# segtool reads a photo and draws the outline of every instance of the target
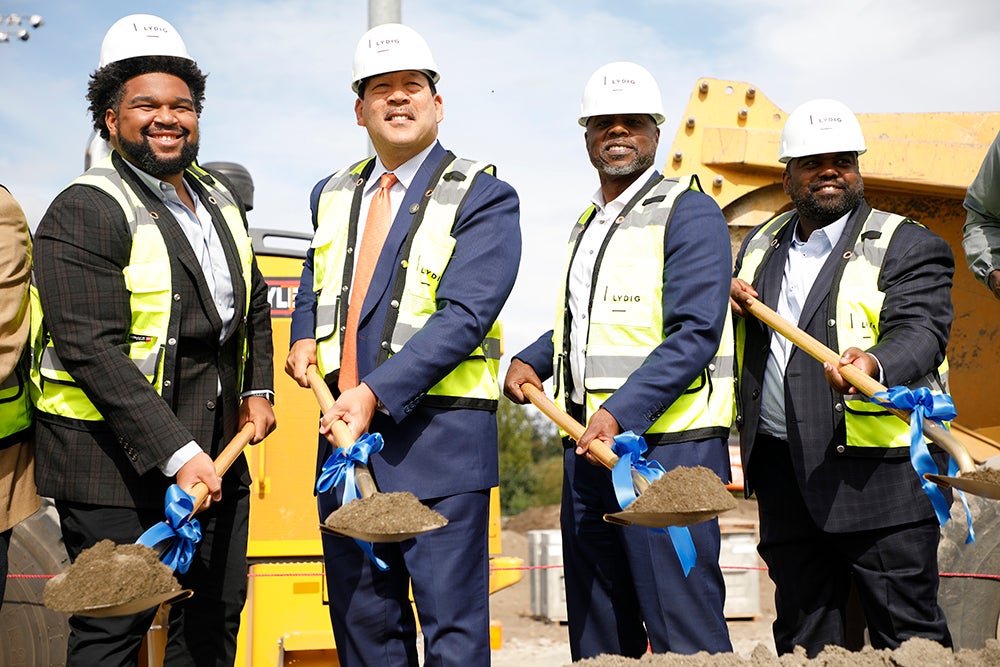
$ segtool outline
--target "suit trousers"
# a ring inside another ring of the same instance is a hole
[[[603,514],[620,510],[608,469],[590,464],[571,447],[565,450],[561,518],[567,610],[571,652],[574,661],[609,653],[637,658],[651,649],[655,653],[732,652],[732,647],[724,614],[725,586],[719,562],[721,538],[717,519],[689,526],[697,552],[697,562],[686,578],[668,533],[637,526],[623,527],[604,522]],[[730,476],[727,445],[720,438],[657,446],[647,458],[659,461],[667,471],[680,465],[709,467],[727,481]]]
[[[341,665],[345,667],[387,667],[418,666],[416,621],[409,599],[410,584],[424,639],[424,666],[429,667],[485,667],[490,664],[488,527],[489,489],[422,501],[449,520],[446,526],[398,543],[375,543],[373,553],[388,564],[388,571],[379,571],[353,539],[324,533],[322,537],[331,619]],[[340,489],[317,496],[321,521],[339,506]]]
[[[941,531],[935,518],[886,528],[839,533],[824,532],[814,521],[805,504],[792,467],[788,443],[764,434],[757,434],[752,454],[753,487],[757,497],[760,523],[760,542],[758,550],[775,585],[776,620],[773,629],[777,653],[790,653],[799,645],[813,658],[827,645],[846,646],[845,619],[851,583],[857,588],[872,647],[893,649],[910,637],[924,637],[950,647],[952,643],[944,615],[937,601],[938,581],[937,548]]]
[[[197,515],[203,535],[192,563],[186,574],[176,574],[181,586],[195,591],[194,598],[171,606],[165,665],[221,666],[234,664],[240,616],[246,597],[246,550],[249,510],[249,490],[234,478],[231,483],[223,482],[223,500]],[[155,608],[135,615],[104,618],[70,616],[67,665],[85,667],[137,664],[141,643],[155,615]],[[164,520],[164,511],[91,505],[56,500],[67,554],[74,560],[81,551],[106,538],[120,544],[133,542],[149,527]]]
[[[12,533],[12,529],[0,532],[0,608],[2,608],[5,591],[9,565],[8,556],[8,552]]]

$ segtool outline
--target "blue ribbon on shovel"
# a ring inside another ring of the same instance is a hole
[[[204,483],[198,482],[190,493],[184,491],[175,483],[168,488],[165,498],[164,511],[167,520],[157,523],[144,532],[135,542],[161,551],[159,559],[176,572],[184,573],[189,569],[197,545],[202,537],[200,524],[193,516],[196,510],[201,507],[208,495],[208,488]],[[248,421],[226,446],[214,461],[216,472],[220,477],[225,473],[250,441],[255,433],[255,425]]]
[[[616,496],[620,506],[624,510],[637,498],[631,475],[633,469],[649,482],[655,481],[664,475],[665,471],[659,462],[646,460],[642,455],[647,451],[648,447],[644,439],[630,431],[615,436],[612,450],[619,458],[611,472]],[[668,526],[665,531],[661,528],[649,528],[654,531],[669,534],[672,544],[680,562],[685,576],[687,576],[696,563],[697,553],[688,526]]]
[[[366,433],[348,448],[338,447],[323,464],[316,486],[317,492],[326,493],[344,481],[344,488],[342,504],[346,504],[360,498],[356,482],[355,470],[357,465],[367,465],[370,455],[382,450],[384,442],[380,433]],[[388,570],[388,564],[374,554],[373,543],[358,539],[352,538],[375,565],[382,571]]]
[[[189,569],[196,547],[202,536],[199,522],[193,517],[194,507],[194,497],[181,489],[176,483],[168,488],[165,499],[164,512],[167,520],[154,525],[144,532],[136,542],[157,550],[163,549],[159,559],[173,570],[184,573]]]
[[[910,463],[918,475],[923,490],[932,504],[940,525],[944,526],[950,517],[949,508],[941,490],[937,484],[925,478],[924,474],[938,474],[937,466],[930,454],[924,438],[924,420],[929,419],[943,428],[947,428],[943,422],[954,420],[957,414],[952,398],[946,394],[935,394],[925,387],[912,390],[903,386],[894,386],[885,391],[877,392],[872,395],[872,401],[910,412]],[[964,507],[968,526],[967,544],[975,541],[971,513],[964,492],[956,488],[956,492]],[[949,476],[956,476],[960,470],[953,457],[949,457]]]

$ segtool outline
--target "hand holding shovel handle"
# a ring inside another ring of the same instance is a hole
[[[310,365],[307,369],[307,376],[310,386],[314,393],[324,414],[332,407],[335,402],[332,393],[324,380],[319,374],[316,365]],[[378,492],[367,464],[354,463],[355,481],[362,498],[367,498]],[[331,429],[338,446],[345,450],[351,447],[355,441],[347,424],[341,420],[336,420],[332,425]]]
[[[579,441],[585,431],[585,427],[562,410],[538,388],[528,383],[521,384],[521,390],[531,403],[559,427],[568,433],[573,440]],[[600,463],[610,470],[618,463],[619,457],[601,440],[596,438],[589,444],[589,451]],[[651,484],[647,479],[633,469],[632,474],[633,483],[637,491],[645,490]]]
[[[757,299],[745,294],[741,299],[743,307],[765,324],[819,361],[833,365],[848,382],[870,398],[878,392],[886,391],[886,387],[853,365],[841,365],[839,355],[810,335],[793,324]],[[975,471],[975,463],[962,443],[946,429],[926,418],[923,425],[925,435],[940,446],[952,456],[962,473]],[[880,404],[884,408],[904,421],[909,422],[909,411]]]
[[[216,473],[221,477],[237,459],[253,437],[255,432],[255,426],[252,422],[248,422],[242,428],[226,446],[214,461]],[[194,498],[192,515],[198,512],[209,494],[208,486],[203,482],[197,482],[192,488],[187,491]]]

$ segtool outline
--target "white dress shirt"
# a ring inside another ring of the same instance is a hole
[[[656,169],[651,166],[612,202],[605,202],[602,191],[599,187],[592,197],[596,212],[580,239],[570,267],[568,279],[568,306],[571,316],[569,361],[573,387],[569,398],[573,403],[584,404],[584,378],[590,298],[598,254],[614,222],[627,204],[646,183]]]

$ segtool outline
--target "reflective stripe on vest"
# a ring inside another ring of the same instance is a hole
[[[677,198],[688,190],[701,191],[696,177],[689,176],[678,180],[662,179],[642,191],[625,208],[606,237],[595,266],[591,290],[584,372],[585,407],[587,420],[610,397],[663,341],[663,250],[672,208]],[[658,441],[665,442],[728,435],[732,422],[735,403],[733,369],[733,340],[731,316],[727,308],[723,334],[716,356],[681,396],[659,416],[645,434],[659,435]],[[571,234],[553,336],[555,355],[553,365],[556,402],[565,410],[567,401],[569,345],[567,321],[568,277],[573,255],[580,238],[595,213],[591,206],[581,217]]]
[[[115,199],[124,213],[132,238],[129,262],[122,270],[124,283],[130,294],[131,322],[127,336],[130,358],[159,394],[163,395],[166,358],[176,352],[168,336],[174,291],[171,277],[170,254],[156,221],[158,214],[149,210],[127,182],[123,180],[108,156],[70,184],[94,187]],[[37,291],[32,290],[32,331],[35,356],[32,372],[35,406],[42,412],[85,421],[100,421],[104,418],[65,368],[45,330],[42,311]],[[200,181],[207,190],[209,202],[218,206],[237,248],[242,276],[246,287],[243,313],[248,312],[253,258],[252,243],[235,200],[225,187],[193,163],[186,172]],[[237,369],[237,386],[241,387],[248,352],[244,326],[241,332],[242,362]]]
[[[903,224],[920,224],[901,216],[873,209],[861,225],[852,231],[854,247],[839,258],[840,264],[831,287],[827,319],[836,325],[830,331],[829,347],[837,351],[852,347],[867,350],[875,345],[879,337],[881,312],[885,294],[878,289],[879,277],[887,249],[896,230]],[[848,448],[909,448],[909,426],[883,408],[866,400],[863,396],[835,396],[835,402],[843,401]],[[754,285],[765,259],[776,246],[782,230],[795,214],[791,211],[782,214],[764,224],[747,244],[738,277]],[[937,370],[910,384],[909,388],[926,387],[937,393],[947,392],[947,375],[948,363],[946,358]],[[742,370],[742,354],[745,335],[738,326],[738,360]]]
[[[479,173],[494,174],[493,166],[448,155],[438,167],[439,178],[433,180],[422,200],[403,246],[401,266],[392,289],[391,305],[383,333],[384,342],[378,363],[382,363],[406,344],[438,309],[436,290],[452,256],[455,244],[451,231],[463,203]],[[314,252],[314,288],[317,292],[316,334],[318,367],[324,376],[340,368],[341,338],[346,326],[346,300],[353,272],[353,251],[364,181],[363,173],[372,162],[370,158],[334,174],[322,189],[317,208],[317,229],[312,245]],[[462,407],[495,410],[499,396],[498,372],[501,349],[501,325],[495,321],[480,345],[442,380],[429,389],[421,403],[437,407]]]

